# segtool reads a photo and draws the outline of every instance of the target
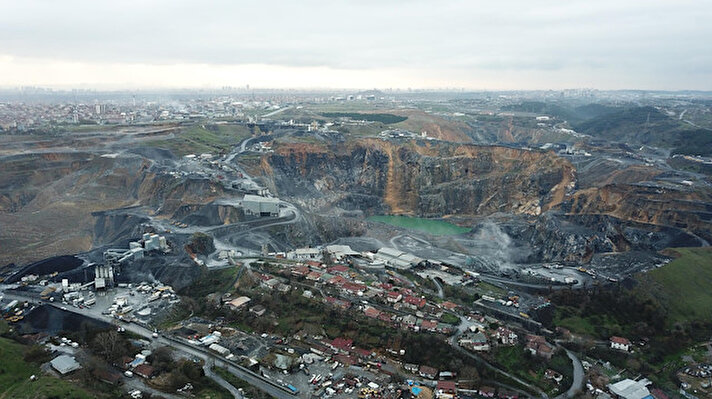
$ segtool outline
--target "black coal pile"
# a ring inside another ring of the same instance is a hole
[[[56,272],[60,273],[69,271],[77,268],[83,264],[83,260],[74,256],[66,255],[64,256],[58,256],[45,259],[31,264],[24,267],[6,279],[6,283],[16,283],[24,276],[31,274],[40,275],[47,275]]]

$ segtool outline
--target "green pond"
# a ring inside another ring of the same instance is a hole
[[[405,216],[380,215],[370,217],[366,220],[379,222],[399,227],[425,232],[434,235],[451,235],[460,234],[470,231],[470,228],[461,227],[444,221]]]

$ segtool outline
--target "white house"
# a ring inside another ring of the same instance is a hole
[[[625,351],[629,351],[631,344],[631,343],[628,339],[620,337],[614,336],[612,336],[609,341],[610,343],[610,347],[614,349]]]

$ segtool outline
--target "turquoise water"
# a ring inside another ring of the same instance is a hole
[[[434,235],[452,235],[461,234],[470,231],[470,228],[461,227],[444,221],[405,216],[378,215],[370,217],[366,220],[384,223],[394,226],[425,232]]]

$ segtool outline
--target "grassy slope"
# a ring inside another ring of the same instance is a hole
[[[692,321],[705,321],[712,320],[712,282],[712,248],[676,248],[668,251],[679,257],[663,267],[635,276],[639,284],[628,294],[643,304],[647,298],[660,304],[665,311],[665,325],[669,328],[678,323],[686,324]],[[592,336],[603,339],[612,334],[624,335],[631,334],[632,324],[622,315],[614,311],[591,314],[581,314],[581,310],[570,306],[558,306],[554,324],[566,328],[575,333]]]
[[[712,155],[712,136],[705,129],[697,129],[676,119],[672,118],[652,107],[636,107],[602,115],[574,125],[575,129],[580,132],[611,140],[624,142],[654,145],[673,149],[672,154],[686,154],[707,156]]]
[[[222,153],[227,152],[244,139],[252,135],[247,127],[234,125],[194,125],[182,128],[180,132],[172,139],[159,140],[147,142],[143,145],[152,146],[164,147],[169,149],[178,155],[209,153]]]
[[[549,393],[553,395],[559,392],[560,387],[568,387],[572,378],[573,372],[571,363],[563,351],[559,350],[551,360],[547,361],[543,359],[530,356],[520,344],[515,346],[505,346],[496,348],[493,352],[494,359],[498,365],[515,375],[542,388]],[[565,380],[558,386],[551,381],[544,378],[544,373],[547,368],[551,368],[565,376]]]
[[[669,324],[693,320],[712,320],[712,314],[712,254],[712,248],[679,248],[671,251],[680,256],[669,264],[638,277],[641,284],[637,289],[641,294],[652,294],[659,297],[668,311]]]
[[[190,296],[197,298],[201,298],[209,294],[217,292],[220,293],[224,293],[230,290],[239,270],[239,267],[231,267],[213,271],[209,271],[205,270],[199,279],[194,282],[191,286],[185,288],[181,293]]]
[[[53,397],[54,398],[91,398],[95,396],[80,388],[70,382],[42,374],[38,367],[23,360],[23,346],[5,338],[0,338],[0,399],[11,398],[16,399],[29,398],[36,399]],[[30,381],[29,377],[34,374],[40,378],[36,381]]]

